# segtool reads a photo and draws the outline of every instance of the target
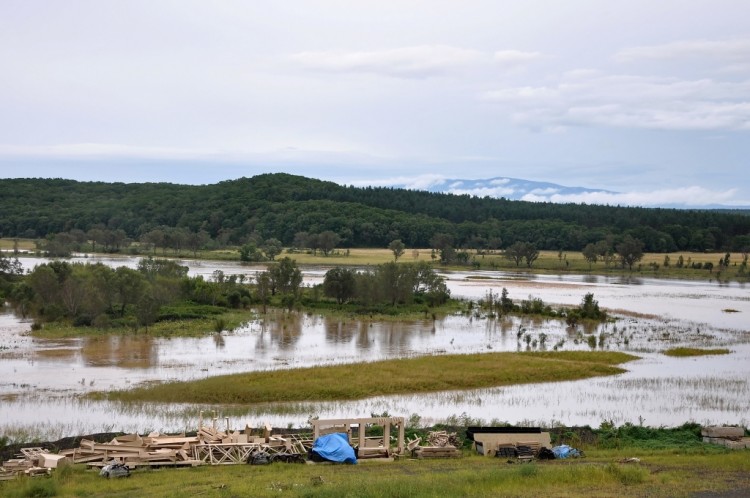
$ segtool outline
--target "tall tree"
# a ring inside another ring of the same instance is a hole
[[[335,298],[338,304],[343,304],[354,296],[355,288],[355,270],[337,267],[327,271],[324,278],[323,287],[324,294],[329,297]]]
[[[405,250],[405,244],[399,239],[395,239],[389,243],[388,249],[393,253],[394,257],[394,261],[398,261],[399,258],[404,254]]]
[[[641,260],[643,256],[643,242],[627,234],[620,243],[616,245],[616,250],[623,267],[628,266],[629,270],[632,271],[632,265]]]
[[[589,264],[589,268],[591,269],[593,263],[596,263],[598,259],[598,255],[597,250],[595,245],[589,242],[584,248],[582,252],[584,258]]]
[[[332,231],[328,230],[321,232],[318,236],[318,242],[319,248],[324,252],[324,256],[328,256],[331,251],[338,245],[341,239],[340,239],[339,235]]]

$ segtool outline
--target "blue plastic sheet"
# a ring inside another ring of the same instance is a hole
[[[553,447],[551,451],[555,454],[555,458],[562,459],[569,458],[573,458],[581,456],[580,451],[567,445],[561,445],[559,446]]]
[[[315,440],[312,450],[321,457],[327,460],[335,462],[356,464],[357,461],[354,450],[349,444],[347,435],[343,433],[333,433],[327,435],[321,436]]]

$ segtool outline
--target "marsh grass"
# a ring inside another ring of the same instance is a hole
[[[691,357],[711,355],[723,355],[730,354],[730,350],[725,348],[713,349],[708,349],[684,347],[680,347],[676,348],[672,348],[664,351],[664,355],[675,357]]]
[[[259,403],[268,402],[352,400],[384,395],[407,394],[490,387],[543,382],[571,380],[622,373],[624,369],[614,366],[637,358],[620,352],[548,352],[544,353],[502,353],[430,356],[364,363],[224,375],[194,381],[174,382],[110,393],[108,398],[125,401],[191,402],[198,403]]]

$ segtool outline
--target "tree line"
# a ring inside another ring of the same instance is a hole
[[[140,260],[134,269],[123,266],[115,268],[99,263],[74,263],[58,260],[38,265],[25,275],[18,261],[0,254],[0,298],[8,301],[20,315],[34,317],[37,323],[64,321],[77,326],[90,326],[102,329],[113,327],[147,327],[156,322],[179,319],[205,318],[222,313],[226,310],[262,306],[264,312],[269,305],[293,309],[300,306],[315,307],[328,302],[339,304],[356,304],[360,310],[391,308],[420,302],[430,307],[444,304],[450,296],[446,284],[427,263],[411,264],[388,263],[368,270],[357,271],[344,268],[335,268],[328,271],[324,283],[311,287],[304,287],[302,273],[294,260],[285,257],[268,265],[267,269],[252,277],[243,274],[227,275],[217,269],[209,279],[188,276],[188,268],[172,260],[148,257]]]
[[[148,246],[153,252],[248,245],[247,257],[253,257],[266,241],[278,240],[284,248],[304,245],[299,241],[307,233],[306,247],[326,252],[333,237],[337,247],[386,247],[392,240],[401,240],[407,247],[431,247],[430,241],[439,233],[450,237],[452,248],[486,250],[500,247],[507,248],[517,242],[532,244],[539,250],[583,250],[587,245],[611,238],[615,245],[628,236],[643,242],[645,252],[702,251],[743,251],[750,247],[750,218],[745,211],[689,210],[572,204],[537,203],[386,188],[360,188],[285,174],[267,174],[209,185],[139,184],[83,182],[55,179],[0,179],[0,236],[50,239],[49,246],[89,243],[108,251],[121,251],[130,240]],[[325,234],[328,240],[314,240]]]

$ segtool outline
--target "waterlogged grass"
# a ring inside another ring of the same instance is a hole
[[[10,497],[32,496],[151,497],[199,496],[206,497],[251,496],[377,497],[508,496],[547,496],[566,497],[589,496],[689,496],[702,492],[742,491],[750,489],[750,460],[744,452],[684,456],[667,451],[646,456],[630,449],[619,452],[588,451],[586,459],[510,465],[499,459],[464,453],[464,458],[449,460],[421,460],[402,459],[392,462],[361,461],[356,465],[287,465],[278,463],[267,466],[209,466],[185,469],[136,470],[130,479],[102,479],[96,470],[86,470],[81,464],[63,472],[58,471],[50,478],[23,479],[0,483],[0,495]],[[641,457],[641,464],[620,464],[619,460],[631,456]]]
[[[125,401],[190,402],[197,403],[245,403],[352,400],[376,396],[479,388],[531,383],[572,380],[623,373],[624,369],[614,366],[637,358],[627,354],[616,352],[550,352],[546,353],[501,353],[430,356],[365,363],[225,375],[194,381],[175,382],[110,393],[108,398]]]
[[[672,348],[664,351],[664,355],[675,357],[691,357],[711,355],[725,355],[731,352],[729,349],[722,348],[716,349],[705,349],[699,348],[680,347],[676,348]]]
[[[31,331],[34,337],[50,339],[62,338],[100,336],[109,334],[114,335],[145,334],[156,337],[199,337],[216,332],[219,325],[222,330],[232,330],[257,317],[254,311],[248,310],[231,310],[209,317],[203,318],[176,320],[169,320],[158,322],[147,327],[137,327],[133,325],[121,326],[114,326],[105,328],[73,326],[69,323],[55,322],[45,323],[41,329]]]

